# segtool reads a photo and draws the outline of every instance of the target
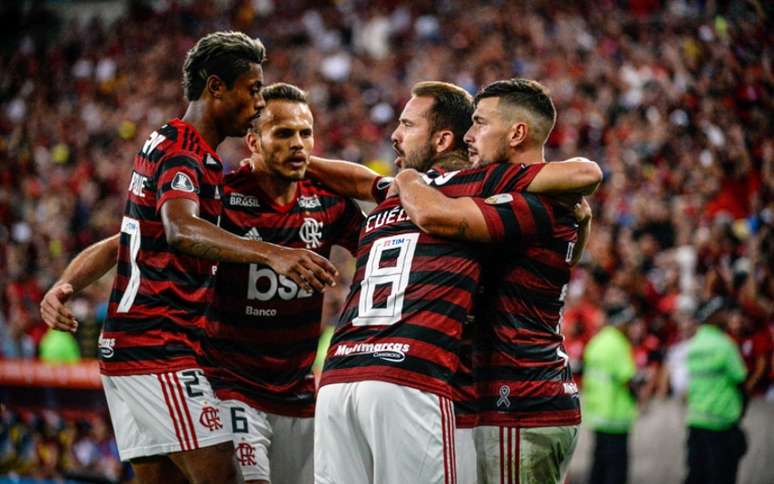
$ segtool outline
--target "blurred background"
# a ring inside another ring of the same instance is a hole
[[[0,480],[57,479],[115,482],[132,478],[118,460],[93,358],[112,276],[80,295],[71,305],[82,326],[74,336],[48,332],[38,313],[39,300],[76,252],[118,230],[132,157],[149,132],[185,111],[180,76],[184,55],[200,36],[212,31],[235,28],[261,39],[267,47],[266,81],[288,81],[308,90],[315,117],[316,153],[363,163],[385,174],[394,171],[389,136],[414,83],[421,80],[453,81],[472,93],[491,81],[515,76],[533,78],[549,87],[560,116],[545,153],[552,161],[580,154],[600,162],[606,181],[590,201],[595,213],[589,246],[569,288],[563,328],[573,369],[582,380],[584,346],[605,325],[608,306],[626,304],[637,314],[627,331],[637,368],[639,417],[630,440],[630,483],[680,482],[685,474],[684,351],[698,324],[693,316],[700,302],[719,294],[731,302],[724,324],[749,369],[745,390],[753,398],[742,425],[748,432],[749,450],[742,462],[738,483],[774,483],[774,405],[772,332],[774,328],[774,152],[773,3],[760,1],[633,0],[581,2],[366,1],[240,0],[198,1],[3,1],[0,41],[0,469]],[[567,482],[586,483],[590,463],[589,430],[585,429]],[[233,169],[246,154],[239,139],[221,145],[222,159]],[[327,320],[334,319],[338,300],[330,297]]]

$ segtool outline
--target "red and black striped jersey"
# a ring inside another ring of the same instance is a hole
[[[220,217],[223,175],[221,163],[216,153],[193,127],[176,118],[151,134],[135,157],[121,229],[116,278],[111,292],[107,318],[99,342],[101,372],[107,375],[127,375],[163,372],[198,366],[202,333],[207,321],[207,309],[212,297],[215,262],[180,253],[168,245],[160,213],[162,205],[168,200],[184,198],[198,202],[200,217],[217,225]]]
[[[477,329],[475,321],[470,318],[463,327],[459,354],[459,364],[451,382],[456,424],[456,428],[472,428],[476,426],[478,421],[477,396],[477,389],[473,373],[473,340]],[[477,305],[481,302],[477,299],[473,305]]]
[[[215,393],[222,399],[236,399],[262,411],[288,416],[311,417],[314,413],[315,387],[311,367],[315,358],[321,327],[323,294],[302,290],[290,279],[280,275],[267,266],[256,264],[221,263],[216,278],[215,300],[211,322],[207,327],[204,347],[208,360],[207,368]],[[294,248],[306,248],[328,258],[332,245],[340,245],[355,254],[358,234],[365,216],[355,202],[335,194],[313,182],[305,180],[298,183],[295,199],[287,205],[279,206],[266,196],[249,166],[225,176],[225,186],[223,228],[237,235]]]
[[[565,293],[570,278],[571,262],[579,228],[572,213],[544,197],[527,193],[505,193],[486,200],[476,199],[488,223],[494,241],[502,243],[501,247],[492,249],[494,254],[485,265],[485,299],[478,312],[479,334],[474,346],[474,375],[478,385],[479,425],[517,425],[523,427],[574,425],[580,423],[580,406],[560,328]]]
[[[368,380],[386,381],[452,398],[450,381],[458,366],[462,325],[471,311],[480,280],[482,248],[425,234],[409,220],[397,196],[382,201],[367,218],[360,233],[355,277],[330,347],[320,385]],[[527,167],[507,164],[498,164],[475,169],[445,173],[427,180],[449,196],[487,196],[505,191],[521,190],[529,184],[542,166]]]

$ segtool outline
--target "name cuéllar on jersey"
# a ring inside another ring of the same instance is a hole
[[[215,224],[219,223],[223,177],[222,165],[216,153],[192,126],[175,118],[151,134],[135,157],[121,229],[116,277],[111,291],[107,318],[99,340],[100,365],[102,373],[108,375],[127,375],[165,372],[199,366],[202,332],[207,323],[207,310],[212,297],[216,263],[182,253],[168,246],[160,214],[162,204],[171,199],[188,199],[198,203],[200,217]]]
[[[311,367],[314,361],[321,329],[323,294],[302,290],[289,278],[279,275],[266,265],[221,263],[218,270],[212,321],[206,332],[205,352],[208,358],[207,369],[213,387],[219,398],[240,400],[262,411],[288,416],[309,417],[314,414],[315,387]],[[333,193],[309,180],[299,181],[295,200],[284,206],[279,206],[264,194],[249,166],[225,176],[223,228],[238,235],[287,247],[308,249],[328,258],[332,245],[342,246],[354,254],[357,243],[357,237],[364,215],[356,203]]]
[[[368,216],[360,233],[355,276],[328,353],[320,385],[369,380],[385,381],[452,398],[451,379],[459,365],[459,351],[463,324],[471,312],[481,276],[481,260],[487,248],[432,236],[422,232],[408,218],[397,196],[383,200]],[[543,166],[537,165],[494,164],[485,167],[441,174],[427,180],[448,196],[488,196],[525,189]]]

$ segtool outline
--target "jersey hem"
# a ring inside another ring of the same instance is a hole
[[[354,383],[364,381],[376,380],[416,389],[425,392],[431,393],[452,400],[451,391],[449,385],[435,385],[421,384],[413,380],[381,374],[360,373],[356,376],[352,375],[333,375],[323,376],[320,383],[320,388],[326,385],[341,383]]]

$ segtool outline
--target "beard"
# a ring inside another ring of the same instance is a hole
[[[412,152],[406,152],[403,158],[403,168],[412,168],[423,173],[430,169],[434,161],[432,145],[428,142]]]

